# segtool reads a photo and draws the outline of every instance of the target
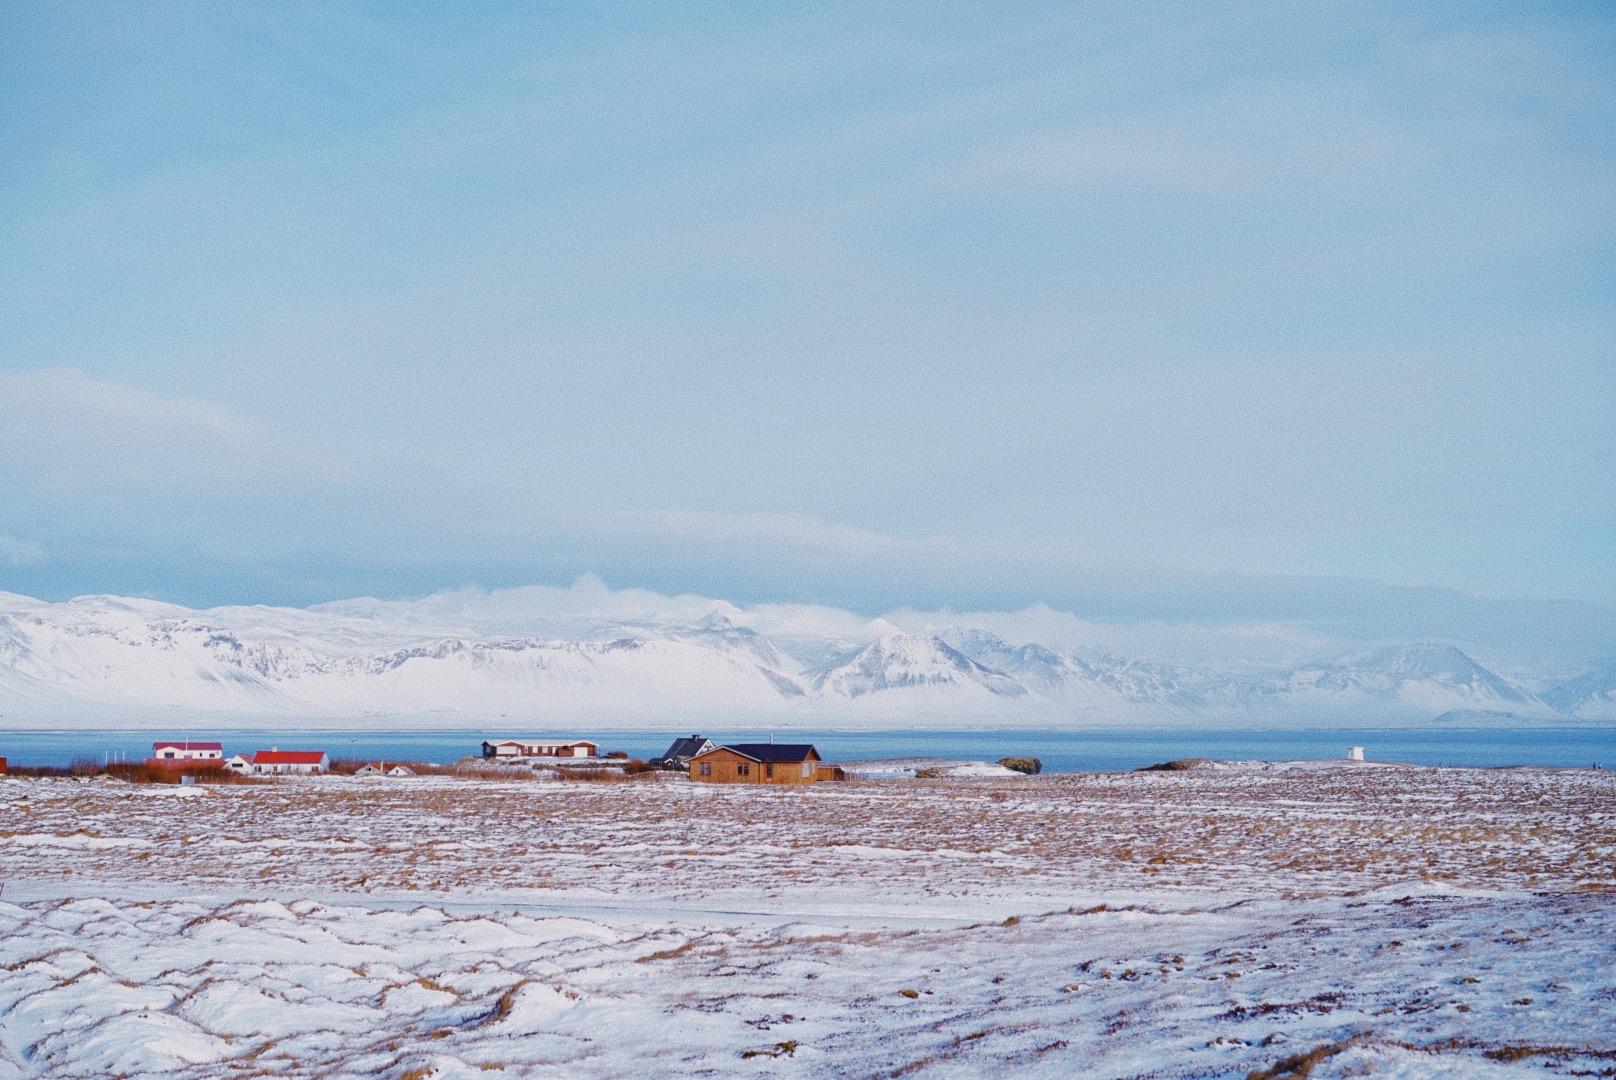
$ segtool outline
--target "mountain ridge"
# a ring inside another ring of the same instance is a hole
[[[1442,715],[1508,716],[1524,722],[1616,718],[1616,661],[1536,694],[1484,667],[1451,643],[1396,643],[1291,665],[1193,664],[1064,651],[1033,641],[1012,642],[967,622],[931,630],[903,631],[882,620],[866,620],[864,639],[844,625],[785,634],[789,649],[747,622],[755,615],[722,601],[661,597],[632,612],[589,609],[479,617],[452,603],[347,601],[307,609],[242,606],[195,611],[159,601],[111,596],[81,597],[55,604],[0,592],[0,710],[8,719],[182,713],[248,717],[532,717],[537,722],[641,723],[685,718],[766,719],[772,724],[997,724],[1430,722]]]

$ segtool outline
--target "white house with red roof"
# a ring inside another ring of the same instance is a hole
[[[266,751],[262,750],[255,753],[249,764],[250,773],[261,775],[290,774],[311,774],[328,772],[330,763],[327,754],[321,751],[280,751],[277,747]]]
[[[158,741],[153,744],[153,759],[161,761],[196,761],[223,762],[222,744],[217,742],[183,741]]]
[[[599,744],[589,740],[522,740],[509,739],[482,742],[482,756],[486,759],[514,759],[542,757],[591,758],[599,756]]]

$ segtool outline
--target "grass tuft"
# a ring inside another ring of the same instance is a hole
[[[799,1044],[795,1041],[785,1041],[774,1044],[771,1048],[763,1050],[748,1050],[740,1054],[742,1059],[751,1059],[760,1057],[777,1058],[783,1056],[792,1057]]]
[[[1249,1073],[1246,1080],[1305,1080],[1321,1062],[1342,1052],[1361,1041],[1361,1037],[1355,1037],[1341,1042],[1321,1045],[1309,1051],[1287,1057],[1270,1068]]]

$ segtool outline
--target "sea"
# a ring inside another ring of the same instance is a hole
[[[1431,766],[1507,767],[1511,766],[1616,767],[1616,726],[1598,727],[1464,728],[1335,728],[1315,730],[1015,730],[957,731],[892,729],[882,731],[719,729],[700,732],[716,742],[812,743],[826,762],[922,757],[993,761],[1010,756],[1039,758],[1045,772],[1121,771],[1184,758],[1266,761],[1346,758],[1350,747],[1363,747],[1365,759]],[[203,729],[192,725],[185,730],[0,730],[0,756],[15,765],[68,765],[78,759],[139,761],[149,756],[154,738],[221,741],[227,756],[269,748],[323,750],[333,758],[450,763],[479,755],[483,738],[592,738],[607,750],[645,759],[663,753],[675,737],[693,734],[688,730],[652,729],[596,732],[580,729],[465,730]]]

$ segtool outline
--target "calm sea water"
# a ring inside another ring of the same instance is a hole
[[[900,730],[876,732],[788,731],[775,733],[779,742],[812,742],[827,761],[920,756],[994,760],[1007,756],[1040,757],[1046,772],[1123,770],[1180,758],[1280,760],[1342,758],[1350,746],[1363,746],[1368,759],[1427,765],[1503,766],[1527,765],[1616,767],[1616,727],[1597,728],[1467,729],[1334,729],[1323,731],[1099,731],[1002,730],[982,732]],[[660,755],[679,732],[665,729],[609,732],[594,736],[584,731],[468,731],[200,730],[177,731],[0,731],[0,755],[16,765],[66,765],[76,758],[143,760],[156,737],[222,740],[227,755],[270,748],[324,750],[333,757],[448,762],[478,754],[484,737],[597,737],[605,750],[623,750],[635,758]],[[709,730],[702,733],[718,742],[767,742],[768,730]]]

